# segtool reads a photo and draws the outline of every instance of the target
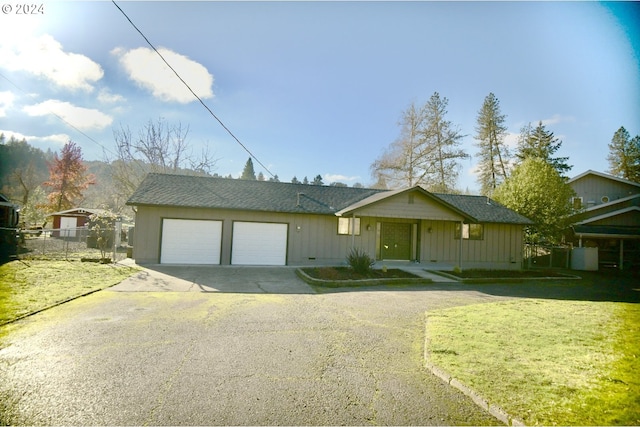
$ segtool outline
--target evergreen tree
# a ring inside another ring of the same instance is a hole
[[[640,136],[636,136],[632,139],[629,133],[622,125],[614,134],[609,147],[609,154],[607,158],[609,165],[609,172],[614,175],[635,182],[640,182]]]
[[[322,176],[318,174],[314,179],[312,183],[310,184],[315,185],[324,185],[322,178]]]
[[[0,192],[12,200],[18,203],[22,206],[26,205],[31,197],[31,193],[47,179],[47,159],[43,151],[28,144],[25,139],[17,140],[12,136],[6,142],[4,135],[0,133]]]
[[[305,176],[302,183],[305,185],[308,185],[309,183],[307,176]]]
[[[297,178],[296,176],[293,176],[292,180],[291,178],[291,183],[295,184],[299,184],[301,183]]]
[[[49,181],[45,182],[43,185],[51,187],[52,191],[48,196],[48,202],[47,207],[50,212],[60,211],[73,208],[75,204],[81,202],[83,195],[83,191],[90,185],[95,183],[94,176],[86,174],[87,168],[83,163],[81,148],[71,141],[70,141],[62,148],[60,157],[56,154],[49,167],[50,173]]]
[[[561,146],[563,142],[554,136],[553,132],[547,131],[541,120],[534,130],[530,123],[522,128],[520,137],[518,143],[517,151],[515,155],[519,163],[528,158],[537,158],[542,160],[550,165],[563,177],[573,167],[567,164],[568,157],[552,157]]]
[[[490,195],[497,186],[507,178],[507,167],[510,155],[507,147],[505,143],[505,138],[507,130],[505,123],[505,115],[501,114],[499,101],[492,92],[485,99],[481,108],[478,114],[475,139],[480,150],[477,155],[479,159],[478,170],[478,180],[481,186],[480,192],[485,195]]]
[[[265,177],[263,173],[261,172],[260,171],[257,177],[257,180],[260,181],[265,181]]]
[[[270,182],[280,182],[278,175],[277,174],[267,180]]]
[[[241,176],[240,179],[247,180],[256,180],[256,176],[252,160],[253,159],[249,158],[246,163],[245,165]]]

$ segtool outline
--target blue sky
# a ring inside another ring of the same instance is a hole
[[[500,101],[513,145],[522,125],[541,121],[564,142],[559,156],[569,156],[573,176],[589,169],[607,171],[608,142],[622,124],[633,135],[640,134],[640,3],[543,2],[117,2],[121,7],[230,130],[282,181],[321,174],[326,182],[371,184],[370,165],[399,135],[399,115],[412,102],[425,103],[435,91],[449,100],[448,119],[460,127],[465,150],[473,156],[477,151],[474,138],[477,114],[486,95],[493,92]],[[86,160],[102,160],[114,147],[113,130],[123,125],[135,131],[148,121],[160,118],[190,126],[189,141],[197,153],[206,144],[218,160],[215,173],[238,176],[249,156],[149,51],[148,45],[111,2],[45,2],[42,10],[33,15],[17,14],[18,2],[6,2],[13,9],[0,15],[0,132],[25,138],[36,147],[58,150],[69,138],[81,146]],[[475,157],[462,163],[458,188],[476,191]],[[51,113],[57,114],[90,137],[85,136]]]

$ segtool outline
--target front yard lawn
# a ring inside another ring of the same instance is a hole
[[[537,299],[518,300],[458,307],[429,312],[427,322],[427,356],[429,362],[445,370],[494,404],[530,425],[640,425],[640,376],[637,371],[640,358],[640,304],[616,302],[572,301]]]
[[[0,325],[29,313],[43,309],[52,305],[89,292],[102,289],[118,283],[137,271],[137,268],[115,265],[108,265],[67,261],[30,260],[25,262],[17,261],[10,262],[0,266]]]

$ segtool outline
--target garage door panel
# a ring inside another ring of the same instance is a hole
[[[170,219],[164,219],[163,224],[160,262],[164,264],[220,264],[220,258],[222,227],[222,221],[196,220]]]
[[[288,224],[275,223],[238,222],[234,222],[233,228],[232,255],[232,264],[237,265],[286,265]]]

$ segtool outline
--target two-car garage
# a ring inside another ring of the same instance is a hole
[[[222,255],[225,249],[223,243],[223,221],[215,220],[173,219],[165,218],[162,222],[162,231],[160,255],[160,264],[169,264],[216,265],[221,264]],[[232,265],[286,265],[287,257],[287,246],[288,224],[255,222],[233,221],[232,226],[232,233],[230,253],[230,260]]]

